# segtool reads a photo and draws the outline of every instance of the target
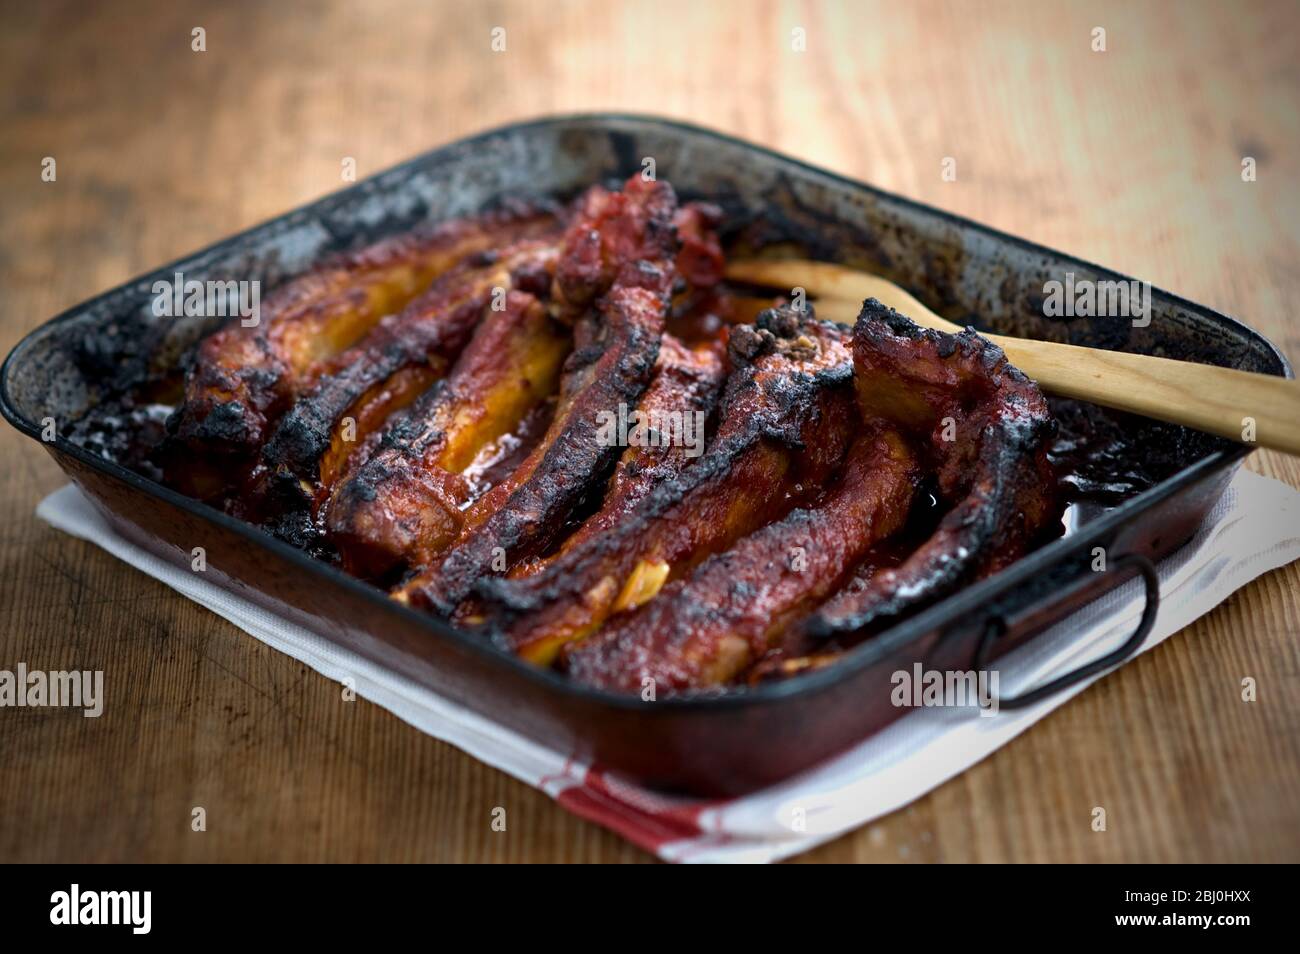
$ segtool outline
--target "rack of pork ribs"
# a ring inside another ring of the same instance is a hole
[[[954,336],[920,328],[873,299],[865,302],[854,328],[816,320],[810,306],[768,308],[741,324],[724,285],[718,208],[678,201],[670,185],[637,175],[617,191],[594,186],[569,205],[522,203],[388,240],[328,262],[269,296],[255,328],[233,321],[199,343],[160,455],[167,481],[391,591],[392,596],[585,684],[621,691],[671,693],[748,684],[819,668],[880,629],[1011,563],[1061,524],[1057,481],[1045,454],[1056,427],[1039,389],[973,330]],[[600,421],[623,406],[645,421],[703,419],[702,440],[610,440]]]

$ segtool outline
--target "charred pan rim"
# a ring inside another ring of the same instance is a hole
[[[963,617],[977,618],[1002,596],[1116,533],[1136,517],[1213,472],[1240,463],[1252,450],[1242,445],[1217,449],[1165,480],[1125,501],[1088,525],[1085,531],[1047,544],[992,577],[973,584],[850,650],[834,665],[777,682],[729,688],[724,692],[675,695],[650,703],[633,694],[615,693],[583,686],[551,670],[537,667],[497,647],[492,641],[451,627],[432,616],[400,605],[381,590],[364,583],[253,526],[99,457],[59,435],[52,443],[40,441],[40,427],[17,412],[9,392],[9,375],[36,336],[77,317],[83,310],[117,294],[121,288],[170,276],[181,264],[190,264],[244,241],[251,233],[278,231],[309,213],[325,213],[355,192],[371,188],[384,177],[423,165],[447,149],[468,147],[509,133],[550,126],[586,126],[614,134],[621,128],[636,125],[665,128],[736,145],[803,172],[932,215],[957,226],[972,228],[1024,250],[1088,268],[1109,279],[1122,280],[1121,274],[922,203],[890,193],[739,138],[688,123],[640,114],[591,113],[554,116],[506,125],[447,144],[154,269],[60,313],[24,336],[0,365],[0,412],[16,429],[42,444],[110,477],[218,525],[275,554],[309,574],[348,589],[384,611],[397,613],[437,634],[557,692],[594,703],[644,713],[715,712],[771,704],[834,686],[937,627]],[[1280,363],[1283,377],[1294,377],[1290,362],[1270,340],[1232,317],[1152,286],[1153,293],[1185,308],[1204,312],[1265,344]]]

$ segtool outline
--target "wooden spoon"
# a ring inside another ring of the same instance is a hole
[[[1051,393],[1205,431],[1229,439],[1300,455],[1300,381],[1279,377],[1158,357],[988,334],[983,336],[1003,349],[1009,360]],[[885,279],[843,266],[806,260],[752,260],[729,263],[726,276],[731,280],[776,289],[802,288],[815,299],[816,314],[845,324],[854,323],[863,300],[872,296],[921,325],[950,333],[961,331],[958,326],[939,317],[902,288]]]

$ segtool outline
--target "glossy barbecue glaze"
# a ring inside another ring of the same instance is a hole
[[[926,332],[870,300],[854,331],[815,319],[806,303],[765,310],[750,323],[718,328],[690,348],[666,330],[674,302],[722,298],[721,213],[708,206],[681,206],[668,183],[633,175],[619,192],[593,186],[567,209],[477,217],[354,257],[355,289],[335,265],[292,286],[328,290],[320,308],[272,307],[264,332],[222,328],[200,345],[164,457],[179,444],[208,462],[230,453],[227,441],[206,442],[191,422],[212,416],[213,388],[235,339],[278,342],[278,373],[239,379],[259,424],[239,431],[248,450],[270,429],[247,478],[234,468],[221,492],[234,511],[253,517],[293,543],[323,535],[348,571],[375,581],[398,581],[392,598],[458,623],[540,665],[556,665],[576,680],[618,691],[667,693],[725,686],[758,669],[770,676],[824,664],[882,618],[899,618],[1016,559],[1060,517],[1056,479],[1045,453],[1055,426],[1041,393],[973,332],[956,337]],[[854,573],[879,545],[902,532],[923,481],[952,509],[900,565],[864,580]],[[551,424],[530,452],[492,487],[470,477],[474,463],[555,394]],[[620,424],[631,413],[665,446],[647,454]],[[686,448],[687,414],[697,438]],[[399,308],[422,281],[429,287]],[[383,302],[394,311],[375,322]]]

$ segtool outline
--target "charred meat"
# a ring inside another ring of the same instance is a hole
[[[425,565],[459,536],[472,487],[462,474],[495,441],[512,430],[553,392],[569,345],[567,335],[536,298],[526,292],[511,291],[501,312],[489,312],[447,379],[440,381],[394,422],[374,453],[341,482],[329,501],[325,525],[340,553],[345,570],[367,578],[379,578],[398,564]]]
[[[707,452],[697,462],[671,469],[651,492],[597,533],[587,534],[534,575],[522,580],[481,579],[479,589],[502,639],[512,649],[535,661],[550,662],[562,646],[590,635],[614,613],[633,609],[654,598],[662,586],[786,512],[805,488],[815,487],[837,466],[851,438],[854,425],[851,358],[844,330],[785,309],[766,312],[755,326],[733,329],[730,345],[732,371],[722,403],[721,422]]]
[[[555,214],[551,209],[513,204],[500,211],[389,239],[355,253],[340,256],[275,291],[251,322],[232,321],[202,341],[186,377],[184,399],[171,424],[175,453],[169,479],[206,500],[229,491],[231,470],[252,463],[275,422],[320,376],[338,367],[337,359],[387,315],[398,312],[439,276],[470,256],[488,252],[513,239],[555,228]]]
[[[1018,558],[1055,524],[1059,525],[1060,509],[1055,476],[1046,454],[1056,426],[1040,390],[1008,362],[1001,350],[970,330],[954,336],[922,328],[871,298],[865,303],[853,334],[858,400],[864,418],[886,421],[909,432],[928,461],[941,502],[950,508],[932,535],[901,565],[873,575],[865,585],[851,587],[831,599],[792,633],[794,640],[816,643],[837,636],[850,636],[895,620],[950,593],[971,580],[987,576]]]
[[[732,295],[724,284],[723,214],[707,202],[680,203],[669,184],[637,174],[618,188],[592,187],[563,205],[519,205],[423,231],[327,263],[269,298],[256,328],[233,322],[199,344],[161,456],[168,481],[390,590],[392,598],[442,618],[535,664],[611,692],[702,693],[814,671],[901,619],[1005,567],[1059,528],[1062,505],[1047,451],[1057,426],[1039,389],[973,330],[953,336],[925,329],[870,298],[852,328],[818,320],[808,307]]]

